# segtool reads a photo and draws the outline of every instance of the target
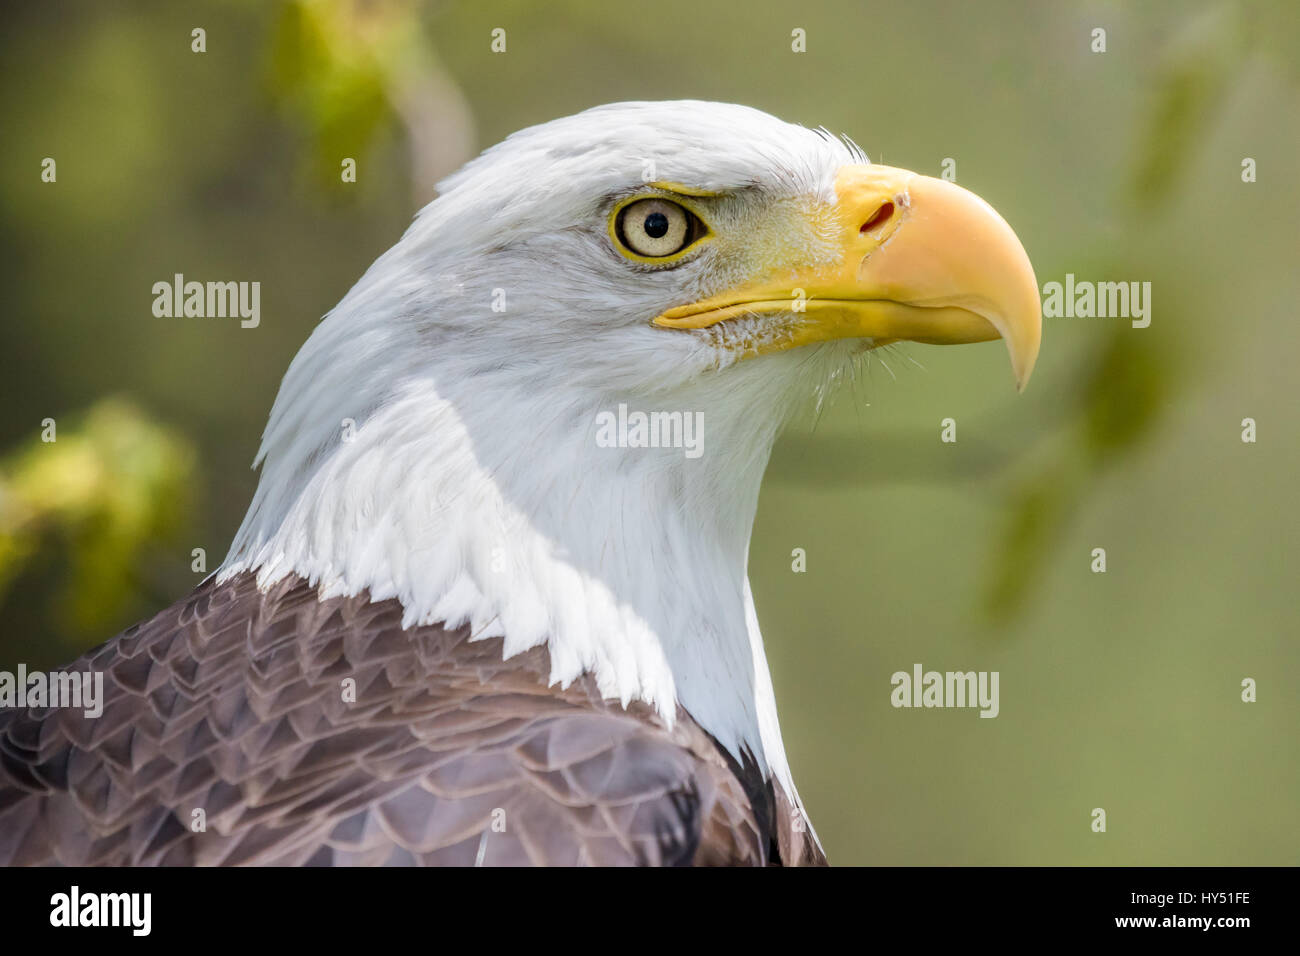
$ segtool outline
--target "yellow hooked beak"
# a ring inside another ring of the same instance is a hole
[[[844,166],[835,179],[842,257],[828,265],[785,271],[691,304],[670,309],[653,320],[659,327],[699,329],[732,319],[772,312],[793,312],[795,320],[785,337],[753,350],[756,354],[841,338],[869,338],[872,349],[900,339],[932,344],[961,344],[1002,338],[1007,344],[1017,387],[1023,389],[1036,362],[1042,332],[1038,285],[1027,254],[1008,224],[981,198],[951,183],[883,165]]]

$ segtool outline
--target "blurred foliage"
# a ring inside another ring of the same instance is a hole
[[[1251,64],[1265,60],[1287,72],[1293,85],[1300,86],[1300,4],[1265,0],[1242,0],[1219,3],[1192,13],[1178,25],[1162,51],[1147,108],[1149,115],[1142,127],[1128,197],[1139,209],[1149,209],[1165,203],[1174,196],[1201,144],[1209,137],[1227,94]]]
[[[404,123],[412,155],[412,179],[418,183],[417,200],[428,200],[427,187],[468,158],[467,140],[473,135],[470,113],[453,82],[446,77],[425,37],[420,17],[427,4],[412,0],[286,0],[273,31],[271,62],[271,91],[284,104],[287,121],[305,126],[311,133],[314,149],[306,155],[318,183],[337,182],[343,157],[358,158],[394,118]]]
[[[1076,392],[1076,414],[1083,419],[1068,450],[1010,496],[1007,529],[1002,536],[985,602],[992,624],[1001,626],[1022,607],[1039,579],[1034,570],[1043,565],[1070,516],[1077,513],[1103,472],[1140,448],[1158,424],[1158,412],[1172,402],[1188,370],[1179,360],[1184,351],[1166,348],[1157,353],[1119,327],[1107,337]],[[1179,193],[1191,167],[1209,137],[1224,100],[1246,66],[1274,49],[1284,49],[1288,35],[1295,43],[1281,59],[1299,86],[1296,52],[1300,50],[1300,5],[1229,2],[1213,5],[1178,23],[1160,55],[1127,189],[1130,204],[1124,217],[1131,229],[1149,228],[1149,221]],[[1107,274],[1125,273],[1125,263],[1111,262]]]
[[[1129,330],[1120,325],[1103,339],[1094,358],[1082,368],[1072,406],[1058,423],[1059,435],[1065,438],[1063,448],[1031,476],[1012,488],[1008,496],[1004,531],[994,552],[984,606],[995,634],[1008,635],[1007,621],[1024,608],[1027,599],[1041,587],[1041,573],[1058,543],[1066,538],[1070,519],[1083,512],[1087,497],[1099,487],[1103,474],[1143,447],[1176,395],[1175,389],[1186,377],[1177,352],[1158,352],[1143,341],[1134,341]]]
[[[1130,199],[1138,208],[1146,210],[1166,203],[1182,182],[1189,162],[1207,136],[1226,93],[1250,53],[1242,26],[1243,8],[1237,4],[1225,4],[1193,17],[1178,31],[1162,55],[1162,60],[1156,76],[1148,121],[1142,126],[1130,188]]]
[[[106,398],[77,419],[61,425],[54,419],[36,436],[0,460],[0,612],[18,573],[40,548],[53,548],[66,556],[69,574],[52,598],[50,611],[71,634],[81,638],[102,637],[116,627],[137,586],[136,575],[147,548],[175,542],[193,505],[195,454],[192,444],[180,434],[153,421],[129,401]]]
[[[281,12],[273,40],[271,87],[285,106],[286,119],[304,125],[314,137],[314,172],[322,179],[337,180],[339,173],[339,157],[348,156],[367,146],[390,114],[387,92],[393,61],[402,59],[403,48],[412,45],[414,2],[333,3],[320,0],[294,0],[280,4]]]

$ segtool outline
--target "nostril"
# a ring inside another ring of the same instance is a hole
[[[894,212],[894,204],[890,201],[886,201],[875,212],[861,227],[860,232],[867,233],[885,224],[892,216]]]

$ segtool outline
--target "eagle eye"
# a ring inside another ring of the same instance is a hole
[[[622,249],[638,258],[659,260],[674,256],[692,245],[708,231],[698,216],[678,203],[658,197],[636,199],[624,205],[615,215],[614,234]]]

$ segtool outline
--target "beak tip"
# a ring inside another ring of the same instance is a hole
[[[1006,342],[1011,361],[1013,376],[1017,393],[1023,393],[1027,386],[1036,365],[1039,351],[1039,339],[1036,334],[1030,343],[1019,343],[1009,337]]]
[[[1018,362],[1013,354],[1012,367],[1017,393],[1024,393],[1036,364],[1037,352],[1036,348],[1034,354]]]
[[[1042,318],[1036,280],[1026,258],[1025,263],[1028,279],[1024,287],[1022,306],[1013,311],[1009,321],[1004,319],[998,326],[1006,344],[1018,393],[1023,393],[1035,368],[1040,351],[1042,335]]]

